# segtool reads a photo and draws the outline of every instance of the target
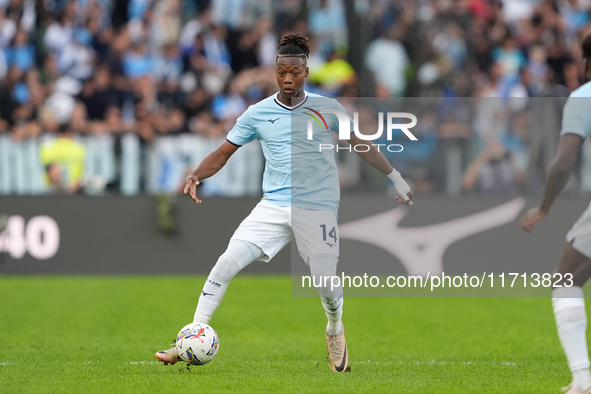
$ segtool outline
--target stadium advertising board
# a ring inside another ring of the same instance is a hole
[[[60,242],[60,236],[59,227],[55,220],[49,216],[35,216],[26,221],[21,215],[15,215],[7,218],[6,228],[0,234],[0,253],[7,253],[11,258],[19,260],[23,258],[27,252],[32,258],[38,260],[46,260],[55,256],[58,251]]]
[[[529,283],[533,274],[551,273],[559,255],[565,234],[588,203],[582,199],[560,199],[554,209],[555,223],[540,226],[538,237],[529,237],[516,225],[519,214],[536,203],[537,199],[488,197],[472,197],[452,198],[431,196],[415,198],[415,207],[398,206],[396,201],[383,195],[348,195],[343,195],[339,217],[341,248],[338,276],[359,277],[367,283],[367,288],[351,286],[347,291],[351,296],[370,297],[404,296],[386,286],[373,288],[369,282],[372,276],[383,278],[415,276],[423,278],[445,275],[459,276],[468,275],[462,286],[476,275],[487,283],[505,273],[505,282],[513,281],[510,273],[527,274]],[[257,203],[258,199],[209,198],[200,206],[196,206],[188,199],[178,199],[176,209],[176,232],[164,234],[157,228],[154,198],[147,197],[127,198],[35,197],[36,204],[31,204],[32,197],[2,197],[0,201],[3,211],[11,217],[8,231],[2,233],[0,273],[9,274],[164,274],[207,273],[227,245],[227,241],[240,222]],[[302,277],[310,274],[296,249],[286,250],[269,263],[256,262],[247,267],[245,273],[292,273],[292,292],[294,296],[309,296],[308,289],[301,289]],[[198,223],[218,223],[204,230]],[[447,296],[434,289],[429,296]],[[482,291],[469,294],[476,297],[489,294]],[[326,236],[330,240],[330,229],[326,229]]]

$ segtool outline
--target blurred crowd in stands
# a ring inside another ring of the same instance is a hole
[[[310,75],[305,90],[335,97],[368,97],[387,98],[418,97],[473,98],[474,106],[489,114],[466,118],[455,105],[420,118],[421,148],[409,147],[405,153],[387,155],[420,192],[509,194],[541,191],[546,169],[555,151],[565,97],[583,83],[579,39],[591,31],[590,0],[39,0],[0,0],[0,194],[74,193],[82,190],[90,194],[119,193],[125,194],[178,192],[186,173],[219,144],[246,107],[277,91],[273,72],[277,42],[286,32],[301,32],[311,38]],[[221,174],[204,185],[203,193],[211,195],[258,195],[263,164],[260,149],[255,145],[240,149]],[[386,188],[385,180],[349,157],[339,160],[348,173],[342,177],[344,188]],[[584,147],[571,191],[591,192],[591,152]],[[494,127],[497,115],[506,116],[502,126]]]

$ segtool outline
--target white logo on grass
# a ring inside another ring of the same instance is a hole
[[[525,199],[520,197],[509,202],[487,210],[442,223],[420,227],[402,228],[397,225],[406,214],[406,209],[400,207],[369,217],[340,225],[340,237],[365,242],[379,247],[387,251],[399,259],[409,275],[415,275],[424,276],[428,273],[438,275],[443,271],[443,257],[446,250],[450,245],[459,240],[483,231],[490,229],[512,222],[525,205]],[[421,247],[416,247],[419,242]]]

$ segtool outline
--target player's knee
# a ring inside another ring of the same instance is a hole
[[[313,255],[308,258],[308,263],[310,267],[311,275],[314,276],[324,275],[329,276],[334,276],[336,275],[338,260],[335,256],[329,255]]]
[[[233,278],[238,272],[261,256],[262,251],[254,245],[241,241],[231,241],[226,250],[218,259],[214,267],[211,272],[210,277],[219,280],[223,282],[227,282]]]
[[[213,280],[221,282],[226,282],[230,280],[238,271],[236,269],[236,264],[231,257],[224,253],[218,259],[209,276]]]

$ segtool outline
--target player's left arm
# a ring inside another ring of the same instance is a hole
[[[355,150],[362,159],[371,166],[385,174],[394,184],[399,196],[396,196],[396,200],[407,205],[413,205],[412,199],[413,193],[406,181],[402,177],[398,171],[392,166],[382,152],[380,152],[376,146],[361,139],[354,133],[352,133],[349,142],[354,147],[359,144],[367,146],[369,144],[370,148],[367,152],[363,149]]]
[[[541,204],[537,207],[531,209],[521,218],[520,223],[521,227],[527,231],[533,230],[535,224],[543,219],[547,216],[554,201],[560,193],[568,181],[576,163],[576,158],[579,150],[584,141],[583,137],[577,134],[571,133],[566,133],[560,138],[557,154],[548,171],[544,192]]]

